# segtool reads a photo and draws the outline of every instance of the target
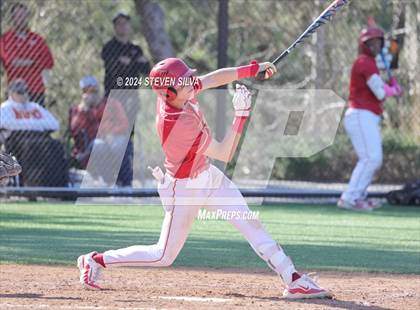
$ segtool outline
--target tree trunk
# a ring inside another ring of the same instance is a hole
[[[228,63],[228,53],[227,55],[228,47],[228,0],[219,0],[218,25],[218,68],[222,68],[227,67]],[[225,121],[226,109],[226,92],[219,92],[217,97],[216,120],[216,139],[222,140],[225,135],[226,127]],[[218,88],[221,89],[226,89],[228,86],[224,85]]]
[[[420,111],[420,68],[419,63],[420,59],[419,52],[420,45],[419,40],[420,31],[419,26],[420,20],[418,13],[419,8],[417,3],[415,1],[406,3],[405,14],[405,21],[406,37],[404,43],[404,55],[409,66],[408,67],[409,89],[406,91],[409,91],[413,101],[413,110],[411,123],[413,127],[413,132],[418,135],[415,136],[420,137],[420,123],[419,119]]]
[[[163,59],[174,56],[174,51],[169,37],[165,29],[165,16],[160,6],[157,2],[150,0],[134,0],[137,13],[141,18],[144,35],[148,44],[153,60],[155,63]]]
[[[227,67],[228,63],[228,29],[229,31],[228,20],[229,16],[228,11],[228,0],[219,0],[218,19],[218,68],[222,68]],[[226,102],[227,100],[226,91],[218,91],[217,94],[216,117],[216,126],[215,131],[217,140],[222,141],[225,135],[226,131]],[[225,165],[222,161],[216,161],[215,164],[217,167],[223,170]],[[218,88],[221,89],[226,89],[228,85],[224,85]]]

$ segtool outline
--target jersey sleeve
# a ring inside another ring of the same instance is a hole
[[[105,63],[105,65],[107,65],[112,61],[113,57],[113,55],[110,46],[110,41],[103,46],[101,53],[101,57]]]
[[[4,129],[11,130],[15,129],[13,125],[14,115],[13,117],[12,112],[10,106],[3,104],[4,105],[0,105],[0,129]]]
[[[378,74],[374,73],[376,74],[372,74],[370,78],[367,80],[367,84],[371,91],[373,92],[377,99],[381,101],[384,100],[386,95],[385,90],[385,83],[381,77]]]
[[[53,67],[54,63],[53,57],[51,52],[46,41],[43,38],[39,37],[40,42],[39,47],[39,54],[37,61],[40,67],[44,69],[50,69]]]
[[[136,51],[133,61],[135,67],[135,71],[139,74],[141,74],[148,75],[150,71],[150,64],[144,56],[144,54],[140,46],[134,45],[133,45]]]

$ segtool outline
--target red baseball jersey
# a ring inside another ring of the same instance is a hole
[[[29,91],[33,94],[43,93],[45,89],[41,74],[43,70],[53,68],[53,59],[50,51],[44,39],[39,35],[33,32],[28,31],[25,37],[19,35],[14,31],[8,31],[0,37],[0,59],[3,63],[7,76],[7,80],[10,81],[20,78],[25,80],[28,85]],[[33,63],[23,65],[22,63],[22,59],[28,60]]]
[[[378,115],[382,114],[383,110],[383,104],[374,94],[369,87],[367,83],[369,79],[374,73],[379,75],[379,71],[376,64],[375,58],[369,55],[364,54],[360,54],[354,63],[352,68],[350,85],[349,106],[353,108],[361,109],[365,109],[370,111]]]
[[[173,107],[160,98],[158,98],[156,108],[156,127],[165,156],[165,164],[166,172],[176,178],[180,179],[194,177],[209,167],[209,160],[204,154],[212,139],[211,134],[203,114],[200,110],[198,101],[194,99],[187,102],[182,110]]]

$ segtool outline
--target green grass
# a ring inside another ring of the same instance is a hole
[[[292,258],[299,269],[310,270],[368,271],[420,274],[420,208],[408,208],[386,207],[369,214],[348,212],[339,210],[333,206],[305,205],[257,206],[251,209],[260,211],[260,218],[268,230]],[[114,206],[87,206],[68,204],[27,203],[9,203],[0,205],[0,263],[74,264],[78,255],[93,250],[103,251],[107,249],[124,247],[136,244],[154,244],[158,239],[163,212],[160,207]],[[174,265],[180,266],[227,268],[231,267],[248,268],[266,268],[264,263],[257,257],[243,238],[230,224],[222,221],[196,221],[185,246]]]

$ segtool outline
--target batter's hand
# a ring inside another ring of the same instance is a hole
[[[276,67],[273,63],[269,62],[258,63],[259,67],[259,69],[257,75],[258,78],[263,80],[271,78],[277,71]]]
[[[389,85],[395,89],[395,96],[397,97],[401,97],[403,93],[403,89],[398,82],[395,77],[392,77],[390,81],[389,80]]]
[[[232,101],[234,108],[235,112],[235,116],[240,117],[248,117],[250,113],[252,100],[251,102],[251,94],[247,88],[244,85],[236,84],[236,90]]]
[[[153,176],[156,180],[157,182],[162,184],[164,183],[164,179],[165,177],[163,172],[160,167],[156,166],[155,168],[148,166],[147,168],[150,170]]]

